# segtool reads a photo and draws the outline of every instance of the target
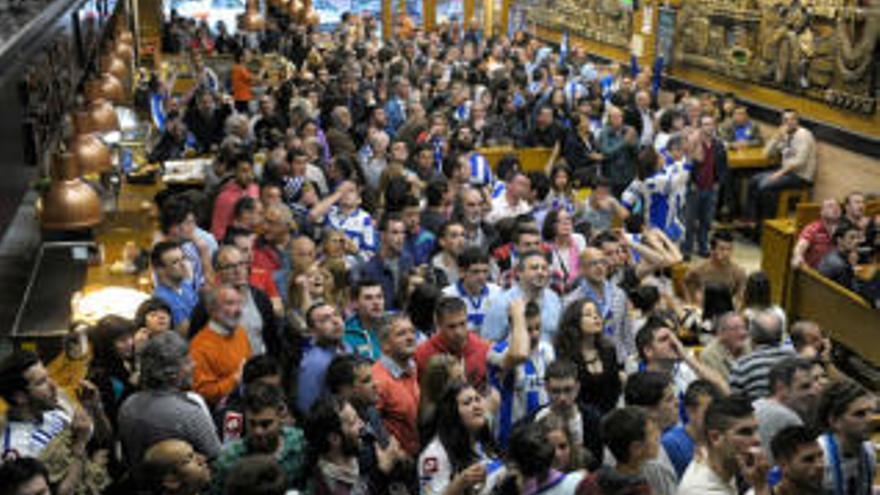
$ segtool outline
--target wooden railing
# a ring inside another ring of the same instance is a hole
[[[828,279],[807,266],[793,271],[793,282],[791,290],[791,305],[790,312],[800,319],[808,319],[816,322],[836,340],[864,358],[875,366],[880,366],[880,348],[877,344],[880,312],[870,307],[860,296]]]

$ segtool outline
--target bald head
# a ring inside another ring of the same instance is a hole
[[[177,439],[167,439],[152,445],[146,452],[141,465],[145,487],[156,493],[156,488],[161,487],[158,493],[187,495],[199,493],[207,487],[211,480],[211,474],[204,456],[194,450],[188,442]]]
[[[592,284],[599,284],[603,283],[607,275],[607,269],[608,261],[604,252],[598,248],[594,247],[586,247],[580,256],[580,270],[582,275]]]

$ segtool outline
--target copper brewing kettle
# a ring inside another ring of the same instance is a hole
[[[105,72],[96,78],[85,83],[85,93],[88,100],[92,101],[102,98],[118,104],[125,102],[125,90],[120,80],[108,72]]]
[[[89,115],[86,111],[80,110],[75,112],[73,117],[75,133],[68,143],[68,151],[73,154],[83,173],[101,173],[112,169],[112,160],[110,148],[94,133],[94,125],[90,120]]]
[[[102,218],[101,201],[95,190],[80,179],[78,165],[73,154],[69,153],[59,153],[53,162],[50,173],[51,179],[48,190],[43,194],[40,215],[42,228],[46,230],[77,230],[93,227],[99,224]]]
[[[295,21],[300,21],[304,13],[304,5],[301,0],[290,0],[288,4],[288,15]]]
[[[102,133],[116,131],[120,131],[120,122],[115,110],[110,102],[102,98],[98,98],[90,101],[86,110],[88,114],[90,126],[93,132],[97,132]]]
[[[129,68],[127,63],[120,57],[115,52],[111,51],[101,57],[101,68],[102,72],[109,73],[121,81],[125,81],[129,73]]]
[[[241,25],[241,29],[245,31],[261,31],[265,29],[265,20],[259,10],[257,0],[248,0],[247,3],[246,11],[243,16]]]
[[[126,41],[121,37],[116,41],[114,49],[114,53],[125,61],[129,63],[133,61],[134,55],[134,49],[131,41]]]

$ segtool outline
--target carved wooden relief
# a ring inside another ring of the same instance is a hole
[[[830,105],[865,114],[875,113],[878,94],[878,50],[880,43],[880,0],[682,0],[677,15],[674,63],[706,70],[727,77],[778,88],[790,93],[825,101]]]
[[[582,38],[595,41],[622,48],[628,48],[632,34],[632,5],[620,0],[536,0],[528,12],[528,21],[550,29],[569,32]]]

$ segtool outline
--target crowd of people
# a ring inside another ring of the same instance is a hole
[[[872,493],[877,458],[869,438],[876,397],[834,367],[831,341],[814,321],[790,321],[772,301],[765,273],[748,273],[732,260],[732,233],[711,228],[716,215],[737,215],[726,149],[762,144],[761,131],[733,96],[679,92],[671,105],[658,106],[659,77],[647,68],[594,65],[579,48],[563,56],[521,32],[511,39],[450,27],[381,43],[369,16],[345,15],[333,34],[286,22],[274,10],[266,33],[231,36],[172,16],[164,41],[190,56],[198,84],[184,99],[165,95],[153,162],[182,157],[190,150],[216,156],[203,191],[163,192],[156,196],[160,224],[149,256],[155,290],[133,319],[107,315],[91,329],[88,375],[71,396],[60,391],[36,353],[18,350],[0,362],[0,395],[8,405],[2,439],[1,493],[71,495],[104,493],[215,494],[576,494],[806,494],[865,495]],[[852,285],[853,251],[869,257],[875,245],[876,220],[864,215],[864,196],[853,194],[846,199],[844,220],[837,202],[825,202],[821,219],[802,233],[793,264],[808,264]],[[815,142],[793,111],[786,111],[778,134],[768,140],[768,150],[781,153],[781,167],[751,180],[750,216],[760,221],[768,192],[812,181],[816,170]],[[491,167],[478,148],[504,144],[551,148],[545,172],[525,172],[514,154]],[[297,70],[277,87],[262,88],[254,53],[280,52]],[[236,54],[228,81],[204,63],[210,51]],[[671,268],[694,259],[678,285]],[[585,201],[573,192],[583,186],[593,191]]]

